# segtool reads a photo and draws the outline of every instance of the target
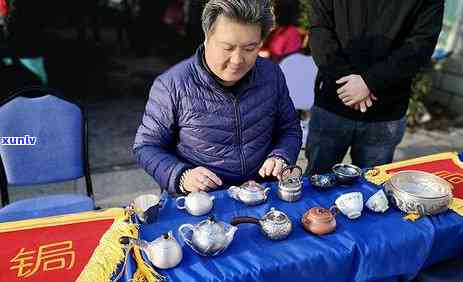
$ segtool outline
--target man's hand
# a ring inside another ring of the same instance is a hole
[[[366,98],[360,102],[351,106],[350,107],[356,110],[360,110],[361,112],[365,112],[368,110],[366,109],[370,107],[373,105],[373,101],[376,101],[377,99],[371,92],[370,95]]]
[[[337,90],[338,96],[343,102],[347,106],[352,106],[358,104],[364,100],[369,96],[370,92],[362,77],[359,75],[353,75],[355,74],[343,77],[336,81],[337,84],[345,84]]]
[[[184,178],[183,187],[186,191],[193,192],[204,191],[208,191],[211,189],[215,189],[223,184],[220,178],[215,174],[209,170],[203,167],[197,167],[187,172]]]
[[[278,158],[271,157],[266,160],[262,166],[259,171],[260,176],[264,178],[272,175],[276,177],[280,180],[280,173],[282,170],[286,165],[284,161]]]

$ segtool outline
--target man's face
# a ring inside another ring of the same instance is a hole
[[[224,86],[230,86],[234,84],[238,81],[254,66],[259,50],[262,45],[261,34],[261,27],[258,25],[248,25],[239,23],[223,16],[219,16],[216,21],[213,31],[206,35],[205,46],[205,57],[207,64],[214,74],[223,80]]]

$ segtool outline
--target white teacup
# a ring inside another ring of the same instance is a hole
[[[349,192],[351,193],[347,193],[340,196],[335,200],[335,204],[338,210],[340,211],[350,219],[354,219],[359,218],[363,209],[363,197],[362,193],[358,192]]]
[[[370,210],[383,213],[389,208],[388,201],[386,195],[383,190],[380,190],[374,194],[369,198],[365,204]]]

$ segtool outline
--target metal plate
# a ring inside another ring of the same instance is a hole
[[[447,197],[452,194],[452,187],[450,183],[441,178],[430,173],[419,171],[409,170],[407,171],[402,171],[395,174],[391,177],[389,181],[393,188],[416,197],[420,198],[433,199],[438,198]]]

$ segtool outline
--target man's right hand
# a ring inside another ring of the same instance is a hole
[[[215,189],[223,184],[222,180],[214,173],[207,169],[203,167],[198,167],[186,172],[183,183],[183,187],[186,191],[193,192],[203,191],[207,191]]]

